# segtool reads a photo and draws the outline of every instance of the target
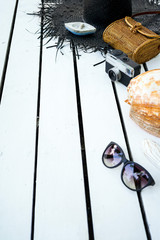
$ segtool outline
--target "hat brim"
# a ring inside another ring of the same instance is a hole
[[[68,22],[84,22],[83,15],[83,0],[44,0],[43,8],[44,22],[43,21],[44,27],[44,31],[43,36],[47,43],[54,38],[58,39],[57,47],[62,47],[64,40],[69,40],[67,41],[74,40],[75,45],[83,49],[83,51],[99,51],[103,52],[106,45],[102,38],[102,35],[105,28],[101,25],[97,26],[97,31],[93,34],[83,36],[79,36],[75,35],[67,30],[64,25]],[[136,17],[136,20],[141,22],[145,26],[155,32],[159,34],[160,16],[158,15],[145,15]],[[145,0],[132,0],[132,13],[134,14],[139,12],[150,11],[160,10],[160,6],[151,5]],[[42,12],[40,9],[39,16]]]

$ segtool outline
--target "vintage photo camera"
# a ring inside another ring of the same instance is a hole
[[[132,60],[124,53],[122,51],[110,48],[111,49],[108,49],[106,56],[106,67],[105,65],[106,72],[107,72],[110,79],[115,82],[115,81],[119,81],[120,82],[126,86],[128,86],[129,83],[131,79],[140,74],[140,72],[141,66]]]

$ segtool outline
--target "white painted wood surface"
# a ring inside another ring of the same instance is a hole
[[[39,130],[37,182],[35,218],[35,240],[53,239],[60,240],[88,240],[87,219],[85,201],[81,153],[78,122],[72,53],[67,43],[62,56],[60,52],[55,62],[56,49],[43,47],[42,83]],[[33,182],[35,150],[36,119],[39,59],[39,41],[35,33],[39,28],[40,19],[25,13],[37,11],[39,0],[20,0],[9,60],[0,110],[0,239],[9,240],[30,240],[31,229]],[[81,53],[81,58],[77,59],[85,140],[89,182],[95,240],[131,240],[137,239],[146,240],[146,236],[136,193],[128,190],[121,182],[120,175],[122,166],[111,170],[104,167],[101,158],[106,145],[111,141],[119,143],[128,157],[127,151],[113,91],[110,80],[105,72],[104,63],[95,67],[92,65],[103,60],[100,53],[87,54]],[[127,96],[126,87],[118,82],[116,85],[129,140],[134,160],[148,169],[156,182],[155,186],[144,189],[142,196],[149,226],[153,240],[159,240],[160,233],[159,224],[160,209],[159,205],[160,193],[160,181],[159,172],[144,155],[142,149],[142,140],[147,137],[160,143],[159,139],[148,134],[138,127],[129,117],[129,107],[124,101]],[[0,74],[2,70],[13,10],[15,2],[10,0],[10,4],[6,1],[0,11],[7,25],[0,24],[3,33],[0,37],[0,53],[2,57],[0,64]],[[159,56],[147,63],[149,69],[159,68]]]
[[[122,84],[118,83],[116,84],[120,102],[126,127],[130,145],[134,161],[137,162],[146,168],[150,173],[154,179],[156,183],[152,188],[152,186],[147,188],[142,191],[142,196],[144,205],[149,226],[151,234],[153,240],[158,240],[160,235],[159,221],[160,211],[159,205],[160,193],[160,170],[154,166],[152,162],[148,160],[144,154],[143,150],[143,146],[142,144],[144,139],[148,139],[157,142],[160,146],[160,138],[156,137],[146,132],[137,125],[130,119],[129,115],[130,107],[129,105],[124,102],[127,98],[127,94],[126,89]],[[160,55],[158,55],[158,56],[148,62],[147,63],[148,68],[149,70],[153,69],[160,68]],[[142,72],[144,71],[142,66]]]
[[[0,110],[0,216],[0,239],[11,240],[26,240],[30,239],[31,224],[32,198],[33,175],[34,159],[36,119],[36,109],[37,89],[38,75],[39,53],[39,42],[36,38],[34,33],[39,27],[39,20],[32,16],[27,15],[27,12],[33,11],[37,9],[38,5],[37,1],[29,0],[21,0],[19,3],[15,28],[12,43],[5,83]],[[5,10],[6,16],[9,22],[13,15],[7,11],[11,2],[12,7],[13,6],[12,1],[6,1],[2,4],[7,6],[2,8],[1,7],[0,12]],[[6,28],[4,24],[2,28]]]
[[[81,240],[82,239],[88,239],[87,220],[83,179],[79,132],[78,127],[78,119],[76,103],[75,81],[74,77],[72,55],[69,46],[66,46],[64,56],[62,56],[60,52],[56,61],[55,59],[56,53],[56,48],[48,49],[44,48],[42,74],[42,92],[41,99],[39,144],[38,161],[37,193],[36,216],[36,224],[35,239],[40,240],[46,239],[49,240],[54,239],[58,240],[73,239]]]
[[[152,170],[151,171],[151,172],[155,180],[156,184],[154,188],[152,193],[150,193],[144,192],[143,195],[144,200],[144,204],[146,204],[146,211],[148,216],[150,227],[151,233],[153,237],[153,239],[158,240],[160,235],[159,221],[160,211],[159,205],[160,193],[160,170],[157,168],[149,161],[147,168]],[[154,58],[147,63],[148,69],[149,70],[156,69],[160,68],[160,54]],[[150,139],[156,142],[160,145],[160,138],[147,134],[146,138]]]
[[[105,66],[104,64],[94,67],[94,64],[103,60],[101,54],[96,53],[94,54],[84,54],[78,62],[79,76],[82,104],[82,108],[84,123],[87,157],[88,163],[89,177],[91,196],[93,216],[95,235],[95,239],[101,240],[106,239],[121,239],[125,240],[138,239],[146,239],[140,211],[136,193],[128,190],[122,183],[120,177],[122,166],[114,169],[108,169],[103,165],[101,160],[103,151],[110,141],[115,141],[123,148],[127,156],[126,148],[114,95],[110,80],[105,72]]]
[[[9,37],[13,14],[16,1],[14,0],[8,0],[10,1],[5,1],[2,5],[0,9],[0,27],[1,31],[0,38],[0,76],[1,76],[4,63],[4,61],[6,53],[7,46]]]

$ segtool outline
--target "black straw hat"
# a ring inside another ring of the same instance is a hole
[[[160,6],[153,4],[148,3],[154,1],[150,0],[116,0],[116,5],[113,0],[44,0],[40,7],[40,11],[37,13],[40,17],[43,13],[44,18],[43,23],[43,36],[45,40],[51,44],[50,40],[53,38],[57,38],[57,48],[62,48],[64,40],[73,40],[75,45],[81,48],[85,51],[99,51],[103,52],[107,44],[103,41],[102,36],[105,27],[113,21],[120,18],[125,17],[125,15],[131,15],[139,12],[160,10]],[[96,26],[97,30],[94,34],[83,36],[78,36],[71,33],[64,27],[64,23],[71,22],[79,22],[85,22],[90,23],[95,26]],[[145,26],[155,32],[159,34],[160,19],[159,15],[153,15],[145,15],[136,17],[136,20],[141,22]],[[123,1],[128,2],[125,6]]]

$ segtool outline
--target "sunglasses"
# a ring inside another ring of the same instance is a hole
[[[150,185],[154,185],[156,183],[155,182],[149,172],[144,168],[140,165],[132,161],[127,160],[123,151],[120,146],[116,143],[114,142],[110,142],[108,146],[106,148],[102,156],[102,160],[105,166],[109,168],[114,168],[118,166],[122,163],[124,163],[124,165],[121,172],[121,179],[125,186],[130,189],[138,192]]]

